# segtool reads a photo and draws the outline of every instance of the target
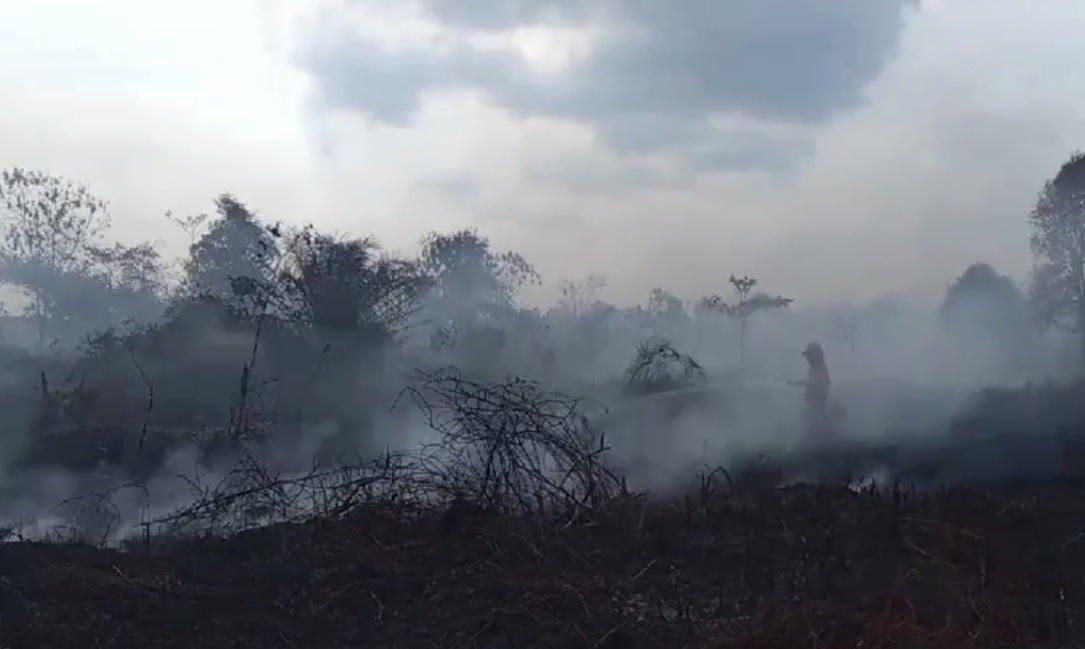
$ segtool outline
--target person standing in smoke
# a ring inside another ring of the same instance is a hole
[[[804,415],[807,435],[811,437],[825,437],[831,432],[831,423],[829,397],[831,383],[824,352],[820,344],[816,342],[810,342],[802,353],[809,365],[807,381],[793,381],[789,384],[804,388],[805,411]]]

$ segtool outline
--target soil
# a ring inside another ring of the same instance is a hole
[[[0,646],[8,648],[256,648],[329,649],[334,647],[640,649],[926,647],[1070,647],[1085,636],[1085,494],[1073,486],[996,493],[957,489],[929,493],[807,485],[731,490],[706,482],[700,491],[665,503],[633,495],[573,517],[510,516],[464,508],[429,512],[371,506],[340,519],[270,527],[224,539],[152,540],[126,551],[50,543],[10,543],[0,546]]]

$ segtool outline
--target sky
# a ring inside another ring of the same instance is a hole
[[[1069,0],[681,0],[669,4],[645,0],[229,0],[161,4],[123,0],[0,0],[0,80],[6,88],[0,118],[0,167],[33,167],[86,183],[112,206],[114,237],[126,242],[157,240],[172,254],[182,253],[188,237],[163,217],[209,211],[215,195],[231,191],[269,221],[307,223],[345,234],[374,234],[390,249],[411,253],[425,232],[477,226],[498,248],[516,250],[533,262],[545,280],[538,299],[553,295],[559,280],[603,275],[608,299],[624,303],[642,301],[656,285],[687,299],[724,291],[730,273],[756,276],[764,288],[804,303],[863,299],[887,293],[934,298],[971,262],[982,261],[1023,280],[1031,263],[1025,217],[1043,183],[1075,149],[1085,148],[1085,86],[1075,61],[1085,60],[1085,3]]]

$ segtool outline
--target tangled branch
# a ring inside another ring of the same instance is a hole
[[[625,374],[627,389],[634,394],[649,394],[688,387],[705,378],[705,374],[701,365],[692,357],[676,350],[668,340],[653,336],[639,345],[633,360],[626,370]]]
[[[190,505],[154,519],[148,524],[156,531],[171,536],[182,536],[194,534],[228,534],[266,524],[302,521],[313,516],[334,519],[349,515],[358,505],[401,500],[416,500],[406,488],[410,481],[398,479],[409,474],[410,458],[389,453],[373,461],[362,463],[340,463],[331,467],[315,466],[303,475],[284,476],[269,468],[250,452],[244,452],[233,469],[210,485],[203,485],[199,477],[184,478],[196,497]]]
[[[580,410],[585,404],[578,399],[546,390],[534,382],[516,378],[490,385],[469,380],[452,368],[431,373],[420,373],[418,383],[404,392],[420,408],[429,426],[438,433],[438,440],[423,447],[419,457],[433,479],[433,490],[442,496],[467,501],[486,508],[538,511],[574,511],[602,503],[620,492],[620,479],[607,467],[601,456],[606,449],[604,436],[591,426]]]

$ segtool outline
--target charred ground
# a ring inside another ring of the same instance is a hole
[[[1081,447],[1069,388],[1044,387],[978,398],[953,433],[907,446],[857,445],[752,458],[699,473],[672,496],[631,493],[605,462],[605,450],[586,431],[573,400],[524,381],[482,385],[448,371],[426,377],[415,395],[443,443],[439,454],[390,455],[371,465],[320,471],[289,479],[263,474],[255,463],[237,470],[236,478],[115,550],[84,543],[15,542],[0,547],[2,634],[7,647],[84,647],[89,639],[109,647],[387,646],[406,647],[925,647],[1068,646],[1085,633],[1085,488],[1080,486]],[[1051,466],[1036,464],[1012,481],[954,470],[976,453],[1009,467],[1031,443]],[[847,473],[864,462],[896,467],[900,483],[873,485]],[[297,512],[263,528],[235,531],[235,520],[273,510]],[[1033,425],[1033,431],[990,428],[982,413],[996,405],[999,421]],[[919,482],[908,477],[916,464],[938,465]],[[794,483],[794,472],[820,473],[820,484]],[[552,458],[546,468],[535,460],[541,453]]]
[[[341,646],[454,647],[916,647],[1064,646],[1082,633],[1085,506],[1077,489],[988,494],[962,489],[923,493],[799,485],[779,489],[727,487],[712,482],[701,492],[666,503],[626,495],[570,518],[363,507],[342,518],[264,528],[220,540],[188,541],[122,552],[71,545],[17,543],[2,548],[4,633],[8,647],[85,647],[88,641],[110,647],[337,647]]]

